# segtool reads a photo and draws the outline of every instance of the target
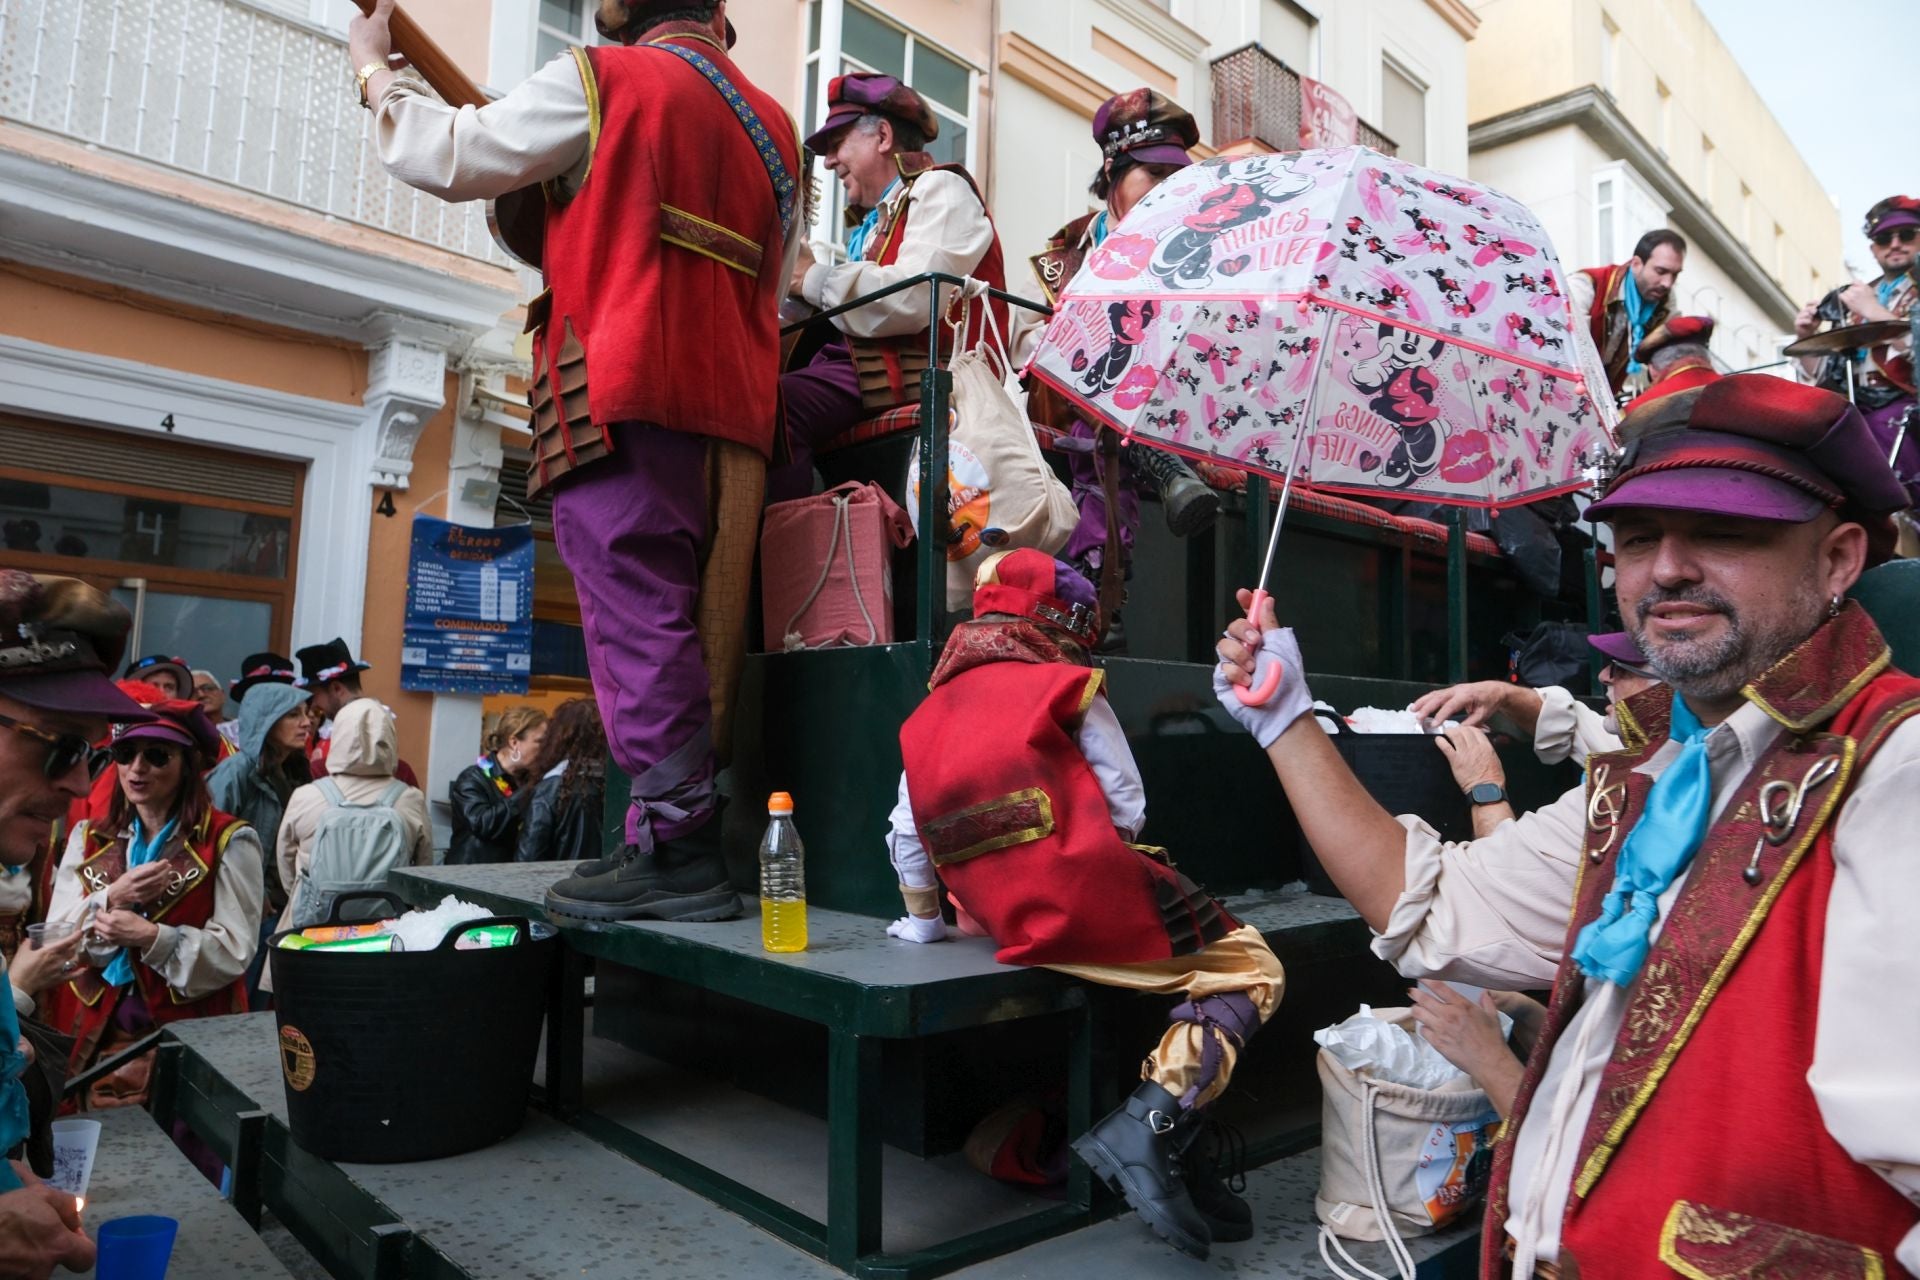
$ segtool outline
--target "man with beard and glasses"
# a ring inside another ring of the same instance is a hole
[[[1606,370],[1611,389],[1617,396],[1627,388],[1630,377],[1644,370],[1638,352],[1644,340],[1667,320],[1672,291],[1684,266],[1687,242],[1674,231],[1658,229],[1642,235],[1627,263],[1579,270],[1568,278],[1568,300],[1574,314],[1588,317],[1590,336]]]
[[[1618,604],[1640,651],[1663,682],[1617,704],[1622,750],[1590,756],[1585,785],[1473,842],[1447,844],[1416,818],[1395,819],[1369,797],[1316,724],[1292,631],[1237,621],[1220,643],[1216,692],[1266,750],[1305,835],[1401,974],[1509,989],[1554,988],[1546,1022],[1493,1158],[1482,1275],[1645,1278],[1687,1275],[1909,1276],[1920,1264],[1920,990],[1904,978],[1920,968],[1920,860],[1911,856],[1920,802],[1920,682],[1892,667],[1883,636],[1847,592],[1866,567],[1886,558],[1903,495],[1859,412],[1837,395],[1763,375],[1737,375],[1667,398],[1640,421],[1592,515],[1614,528]],[[1243,707],[1232,690],[1277,659],[1284,678],[1263,707]]]

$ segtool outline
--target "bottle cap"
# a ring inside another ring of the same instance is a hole
[[[768,802],[768,814],[791,814],[795,808],[791,795],[785,792],[775,792],[770,795]]]

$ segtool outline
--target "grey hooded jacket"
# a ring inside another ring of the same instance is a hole
[[[304,753],[293,752],[271,771],[261,761],[269,731],[285,715],[309,699],[307,691],[286,684],[264,683],[252,687],[242,701],[239,719],[239,750],[219,764],[207,778],[214,807],[248,821],[258,833],[265,856],[264,873],[268,905],[276,912],[286,903],[286,891],[280,882],[274,852],[286,802],[293,789],[311,780]]]

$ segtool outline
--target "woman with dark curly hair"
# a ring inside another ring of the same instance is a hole
[[[607,746],[597,705],[592,698],[578,698],[560,705],[549,722],[542,746],[531,775],[539,779],[532,792],[516,853],[516,862],[597,860],[602,854],[601,832]]]

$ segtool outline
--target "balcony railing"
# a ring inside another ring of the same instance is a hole
[[[327,215],[491,262],[508,261],[493,244],[481,203],[449,205],[389,178],[373,152],[366,113],[356,104],[345,43],[331,33],[233,0],[0,0],[0,117],[107,150],[143,159]]]
[[[1212,137],[1217,146],[1251,139],[1277,150],[1296,150],[1300,148],[1301,90],[1299,74],[1257,44],[1249,44],[1212,61]],[[1356,142],[1387,154],[1396,153],[1396,142],[1362,120],[1358,122]]]

